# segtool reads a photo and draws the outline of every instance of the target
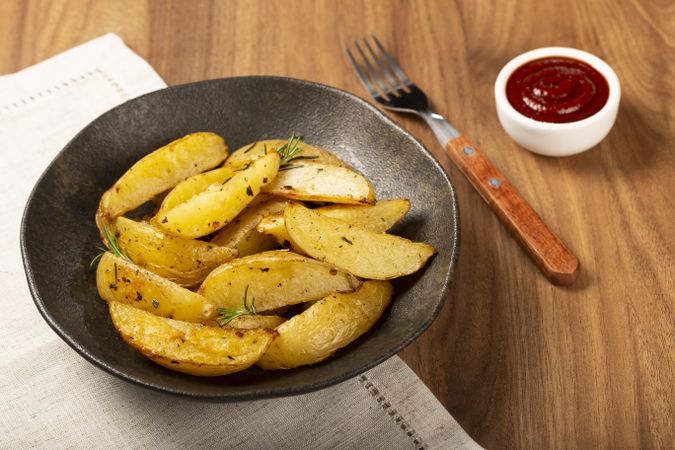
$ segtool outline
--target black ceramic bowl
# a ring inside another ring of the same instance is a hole
[[[454,188],[440,165],[420,143],[368,103],[348,93],[329,87],[304,81],[273,77],[241,77],[200,82],[160,90],[127,102],[102,115],[79,133],[52,162],[36,185],[26,207],[22,223],[21,244],[28,283],[38,309],[55,332],[87,360],[118,377],[156,390],[219,401],[237,401],[303,393],[332,385],[363,372],[398,352],[431,324],[448,294],[457,257],[458,214]],[[331,149],[373,181],[378,198],[407,197],[413,202],[411,212],[393,232],[411,239],[430,243],[439,251],[421,272],[395,281],[395,296],[391,306],[371,331],[324,363],[292,370],[267,372],[254,368],[224,377],[201,378],[170,371],[149,361],[122,341],[111,324],[106,303],[97,296],[94,270],[89,266],[101,243],[93,219],[100,197],[131,165],[147,153],[175,139],[195,131],[212,131],[222,135],[233,149],[255,140],[287,137],[294,131],[301,134],[307,142]]]

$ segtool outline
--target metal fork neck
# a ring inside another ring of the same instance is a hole
[[[415,111],[418,115],[424,119],[431,128],[439,141],[444,147],[449,141],[461,136],[460,132],[447,122],[445,118],[439,114],[438,114],[429,109],[421,111]]]

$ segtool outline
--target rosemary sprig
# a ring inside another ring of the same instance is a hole
[[[248,293],[249,287],[247,284],[245,291],[243,301],[243,306],[239,308],[235,309],[223,308],[217,308],[217,312],[219,313],[219,317],[216,320],[221,327],[226,325],[230,322],[237,317],[245,315],[256,315],[257,313],[255,306],[255,298],[252,298],[250,306],[248,304]]]
[[[281,162],[284,163],[288,162],[295,157],[302,149],[298,146],[301,142],[301,136],[296,136],[294,131],[291,136],[285,144],[276,149],[281,158]]]
[[[296,156],[303,150],[298,145],[303,142],[301,136],[296,136],[294,131],[288,141],[283,145],[277,149],[277,151],[281,157],[281,164],[279,170],[282,171],[302,167],[304,166],[300,164],[292,164],[293,162],[303,160],[312,160],[320,157],[317,155],[313,155],[303,156],[305,155]],[[265,149],[265,155],[267,152]]]
[[[103,255],[108,251],[112,252],[112,253],[121,258],[131,261],[131,260],[127,254],[119,248],[115,234],[112,230],[109,225],[103,225],[102,229],[105,239],[105,247],[100,247],[100,252],[91,260],[90,267],[95,266]]]

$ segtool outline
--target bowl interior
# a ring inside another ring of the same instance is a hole
[[[38,182],[26,206],[22,228],[21,244],[29,285],[38,308],[51,327],[82,356],[108,372],[141,385],[172,393],[216,400],[231,401],[301,393],[331,385],[362,372],[390,357],[429,326],[447,296],[457,254],[458,230],[457,203],[452,185],[441,167],[421,144],[367,103],[350,94],[318,84],[284,78],[264,77],[242,77],[201,82],[169,88],[134,99],[102,115],[76,136],[55,159]],[[391,307],[373,330],[323,364],[286,371],[265,372],[254,368],[241,373],[215,378],[191,377],[159,367],[128,347],[114,331],[105,303],[97,295],[94,270],[88,266],[101,245],[93,218],[101,194],[140,157],[176,138],[195,131],[211,131],[221,134],[233,149],[255,140],[287,137],[295,130],[308,142],[331,149],[372,180],[379,198],[409,197],[413,206],[408,216],[393,232],[435,246],[438,252],[423,271],[395,282],[396,294]]]

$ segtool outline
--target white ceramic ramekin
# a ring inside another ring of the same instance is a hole
[[[547,47],[529,51],[518,56],[506,64],[497,76],[494,91],[498,117],[505,131],[520,145],[533,152],[548,156],[567,156],[583,152],[595,146],[608,134],[616,119],[621,95],[618,77],[609,65],[599,58],[589,53],[577,49],[562,47]],[[526,63],[535,59],[557,56],[573,58],[589,64],[601,73],[609,84],[609,94],[607,102],[599,111],[588,118],[573,122],[559,123],[541,122],[525,116],[517,111],[508,101],[506,93],[506,83],[513,72]]]

